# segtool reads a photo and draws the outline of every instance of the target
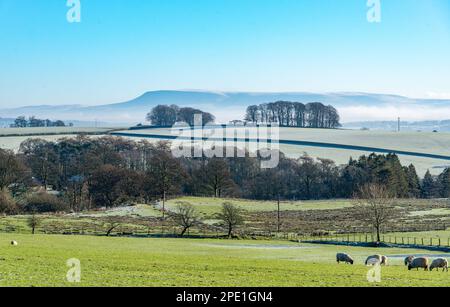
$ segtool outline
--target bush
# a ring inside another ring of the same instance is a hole
[[[51,213],[67,211],[68,207],[66,203],[57,197],[53,195],[49,194],[45,192],[38,192],[40,193],[32,194],[28,195],[25,200],[24,208],[23,208],[25,212],[38,213]]]
[[[0,214],[12,215],[18,213],[18,207],[15,201],[12,197],[9,191],[5,189],[1,190],[0,191]]]

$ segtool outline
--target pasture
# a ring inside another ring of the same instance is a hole
[[[283,241],[250,241],[116,238],[81,236],[64,236],[0,234],[0,286],[167,286],[171,287],[206,286],[251,286],[255,287],[272,286],[368,286],[398,286],[402,287],[419,286],[447,286],[450,282],[450,274],[439,272],[409,271],[401,264],[405,255],[423,255],[424,251],[397,249],[380,249],[341,247],[301,244]],[[366,278],[368,270],[363,264],[366,256],[380,252],[390,257],[391,263],[388,267],[382,268],[381,283],[377,284],[369,283]],[[81,264],[81,284],[66,282],[66,274],[69,269],[66,265],[66,261],[72,258],[79,259]],[[349,253],[356,259],[355,266],[335,264],[335,254],[342,251]],[[16,240],[19,246],[10,246],[10,240]]]
[[[162,232],[166,235],[179,235],[180,228],[170,217],[170,213],[175,211],[178,203],[191,204],[199,214],[201,222],[190,230],[188,235],[206,237],[218,237],[226,235],[218,217],[224,202],[230,202],[242,210],[245,223],[237,229],[240,238],[271,238],[276,236],[278,215],[276,201],[255,201],[239,199],[226,199],[191,197],[180,197],[166,201],[166,219],[162,220],[162,203],[144,204],[66,214],[48,214],[40,216],[41,222],[36,233],[45,234],[70,234],[105,235],[113,223],[119,224],[110,235],[159,236]],[[358,218],[352,200],[325,200],[323,201],[288,201],[280,203],[280,233],[304,237],[321,235],[346,238],[350,236],[365,239],[367,233],[372,228]],[[449,243],[450,218],[448,212],[448,200],[396,200],[394,204],[399,213],[386,225],[385,234],[386,240],[398,238],[397,242],[402,242],[402,238],[411,243],[416,238],[420,244],[423,237],[427,245],[433,238],[433,246],[440,241],[446,247]],[[28,216],[16,216],[0,217],[0,232],[30,233],[31,229],[27,225]]]

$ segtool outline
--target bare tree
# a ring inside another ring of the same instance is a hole
[[[377,242],[381,242],[381,235],[383,228],[393,217],[395,210],[392,204],[393,198],[386,186],[375,184],[367,184],[362,187],[356,197],[358,202],[357,209],[362,219],[368,222],[375,230],[377,238]]]
[[[222,208],[222,212],[218,215],[218,218],[223,221],[224,225],[227,227],[228,231],[228,238],[231,238],[232,234],[236,227],[240,226],[240,225],[244,224],[244,219],[242,213],[242,212],[239,208],[228,202],[223,204]]]
[[[180,235],[181,237],[191,228],[199,224],[200,222],[200,218],[195,208],[191,204],[183,202],[178,202],[176,207],[175,212],[171,213],[173,219],[176,224],[182,227],[182,231]]]
[[[41,222],[41,219],[37,216],[34,214],[30,216],[27,221],[27,225],[32,229],[32,233],[34,236],[36,228],[40,226]]]
[[[106,229],[106,236],[109,237],[114,229],[118,228],[121,224],[119,219],[114,217],[109,217],[107,220],[105,225]]]

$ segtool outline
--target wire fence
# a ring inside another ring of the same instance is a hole
[[[386,234],[382,235],[379,243],[375,234],[349,234],[348,235],[324,236],[301,236],[297,239],[301,242],[311,242],[334,243],[332,242],[352,244],[364,243],[368,244],[381,243],[399,246],[411,246],[434,247],[445,247],[450,248],[450,238],[437,237],[407,236],[402,236],[398,234]]]

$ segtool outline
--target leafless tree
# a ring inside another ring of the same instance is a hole
[[[375,230],[377,238],[377,242],[381,242],[381,234],[384,226],[392,219],[395,212],[393,205],[393,198],[386,186],[375,184],[367,184],[362,187],[355,197],[356,197],[358,203],[356,207],[362,219],[369,223]]]
[[[106,221],[105,225],[106,229],[106,236],[109,237],[114,230],[114,229],[118,228],[121,224],[119,219],[115,217],[109,217]]]
[[[40,226],[42,221],[37,215],[34,214],[30,216],[27,221],[28,226],[32,229],[32,233],[34,236],[36,228]]]
[[[223,204],[222,208],[222,212],[218,215],[218,218],[223,221],[224,225],[227,227],[228,231],[228,237],[231,238],[232,234],[236,227],[241,225],[244,224],[244,219],[242,213],[242,211],[237,207],[232,204],[227,202]]]
[[[200,217],[198,213],[195,208],[191,204],[183,202],[178,202],[176,207],[175,212],[171,213],[173,219],[176,224],[183,228],[180,236],[182,236],[191,228],[199,224],[200,222]]]

